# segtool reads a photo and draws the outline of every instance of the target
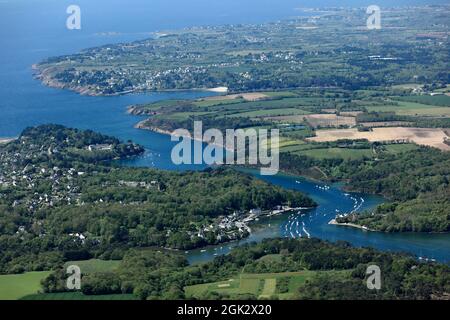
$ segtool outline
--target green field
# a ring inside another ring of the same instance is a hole
[[[294,144],[286,145],[280,147],[280,152],[288,152],[295,153],[301,151],[308,150],[313,148],[312,146],[305,143],[292,143]]]
[[[271,92],[265,93],[269,98],[256,101],[247,101],[241,98],[232,99],[226,98],[191,100],[176,100],[162,101],[142,106],[142,108],[160,113],[155,117],[171,121],[178,121],[185,120],[192,116],[197,117],[208,115],[218,119],[226,117],[239,118],[258,118],[282,116],[299,116],[314,113],[322,113],[323,109],[331,108],[331,109],[348,104],[341,99],[337,99],[332,96],[302,96],[302,93],[293,91]],[[450,97],[444,95],[434,96],[426,95],[392,96],[386,100],[372,99],[371,94],[376,91],[360,90],[352,102],[356,107],[355,111],[364,108],[369,112],[393,112],[401,116],[411,116],[450,117]]]
[[[419,109],[411,109],[410,111],[404,110],[398,112],[399,115],[419,116],[440,117],[450,117],[450,107],[435,107],[437,108]]]
[[[65,268],[66,268],[71,265],[75,265],[79,267],[80,267],[82,273],[85,274],[101,272],[108,272],[113,271],[117,269],[120,263],[120,261],[110,260],[109,261],[94,259],[90,259],[92,260],[76,261],[70,261],[65,263]]]
[[[39,294],[27,295],[20,300],[36,300],[40,301],[45,300],[138,300],[134,295],[130,294],[121,294],[103,295],[99,295],[93,296],[85,295],[79,292],[68,292],[64,293],[51,293]]]
[[[170,120],[185,120],[189,118],[190,117],[202,116],[203,115],[209,114],[209,112],[175,112],[177,113],[173,113],[165,115],[164,114],[164,118]]]
[[[445,95],[433,95],[435,96],[427,95],[416,95],[412,96],[408,96],[395,98],[401,101],[420,103],[423,104],[437,106],[450,107],[450,97]]]
[[[376,155],[372,149],[363,149],[341,148],[334,147],[326,148],[318,148],[310,145],[304,144],[294,144],[285,146],[280,150],[283,152],[290,152],[299,155],[303,155],[317,159],[321,160],[324,159],[333,159],[356,160],[364,158],[364,157],[369,158],[376,156]],[[388,153],[397,154],[403,152],[414,150],[420,148],[414,144],[391,144],[389,145],[384,145],[381,150]]]
[[[279,298],[286,299],[291,298],[302,284],[317,273],[313,271],[302,271],[298,272],[271,273],[263,274],[242,274],[239,276],[225,281],[189,286],[185,288],[185,293],[187,298],[197,298],[209,292],[213,292],[226,295],[251,294],[259,298],[269,298],[277,294]],[[281,278],[289,278],[289,292],[280,294],[276,293],[277,282]]]
[[[371,106],[367,106],[366,109],[370,112],[394,112],[399,115],[412,116],[418,115],[421,116],[450,116],[450,107],[420,103],[411,101],[394,101],[399,105],[387,105]],[[433,96],[429,98],[434,98]]]
[[[194,105],[200,107],[211,107],[225,105],[236,104],[243,103],[247,100],[245,100],[241,98],[231,99],[223,98],[225,99],[221,99],[207,100],[209,99],[202,100],[198,100],[193,102]]]
[[[16,300],[23,297],[27,295],[38,293],[41,288],[40,282],[52,272],[44,272],[31,272],[22,274],[14,275],[0,275],[0,300]]]
[[[420,147],[414,144],[393,144],[391,145],[386,145],[382,147],[387,151],[385,152],[396,154],[408,151],[415,150],[419,148]]]
[[[287,97],[285,98],[293,97],[297,97],[297,94],[293,93],[295,92],[287,91],[278,91],[274,92],[265,92],[263,93],[270,97]]]
[[[325,148],[321,149],[301,150],[293,153],[300,155],[306,155],[306,156],[318,159],[339,159],[350,160],[361,159],[365,157],[369,158],[374,156],[372,149],[360,149],[338,148]]]
[[[248,278],[243,275],[240,280],[239,292],[243,294],[247,293],[250,294],[256,294],[261,291],[262,288],[264,284],[264,279],[256,278]]]
[[[288,137],[281,137],[279,143],[279,145],[280,149],[287,148],[294,146],[302,145],[306,145],[305,141],[293,139]]]
[[[260,295],[261,298],[269,298],[273,295],[275,294],[276,290],[277,279],[265,279],[264,286],[262,291]]]
[[[267,109],[251,111],[238,113],[231,115],[231,117],[248,117],[252,118],[261,117],[284,116],[291,115],[303,115],[310,114],[310,112],[301,109],[295,108],[282,108],[278,109]]]
[[[283,92],[278,93],[269,93],[267,99],[263,99],[256,101],[247,101],[240,98],[232,99],[226,98],[195,100],[170,100],[157,102],[140,106],[147,110],[164,112],[170,110],[169,114],[172,113],[185,113],[186,115],[194,111],[195,115],[198,111],[200,115],[212,112],[217,116],[231,115],[239,113],[256,112],[261,111],[268,112],[268,115],[277,115],[276,110],[282,114],[287,113],[291,114],[296,113],[303,114],[307,111],[301,111],[298,107],[306,107],[319,106],[323,99],[312,97],[298,97],[295,93]],[[190,107],[189,111],[184,112],[179,110],[175,111],[174,107]],[[167,116],[166,112],[163,116]]]

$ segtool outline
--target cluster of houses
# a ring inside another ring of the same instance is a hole
[[[44,153],[43,148],[38,148],[38,152],[34,149],[18,152],[8,152],[4,151],[0,153],[0,188],[5,190],[11,188],[29,190],[31,197],[27,197],[22,199],[14,199],[13,207],[25,204],[29,211],[33,212],[38,209],[44,207],[51,207],[63,203],[69,204],[76,202],[79,198],[79,189],[74,182],[74,177],[85,174],[72,168],[68,169],[59,168],[55,166],[49,168],[45,162],[33,162],[32,160],[39,157],[40,153]],[[39,193],[31,191],[45,185],[48,192]],[[0,190],[0,197],[4,196]]]
[[[0,198],[11,204],[12,209],[19,206],[26,209],[30,214],[34,214],[39,209],[54,207],[60,205],[68,205],[73,204],[80,205],[80,200],[81,196],[80,189],[76,182],[76,177],[86,174],[73,168],[60,168],[56,166],[49,166],[48,162],[35,160],[48,154],[49,148],[43,146],[33,145],[27,145],[19,150],[9,151],[5,147],[0,154]],[[26,226],[20,226],[17,231],[17,235],[27,233]],[[27,197],[17,197],[15,191],[21,192],[22,190],[27,192]]]
[[[241,211],[237,212],[237,211],[232,214],[224,217],[221,217],[211,225],[201,227],[198,231],[194,232],[188,232],[191,238],[197,237],[202,239],[206,239],[206,234],[210,233],[214,233],[218,242],[237,240],[242,238],[247,234],[251,233],[251,229],[248,225],[248,215]]]
[[[196,237],[204,239],[206,234],[212,232],[215,234],[218,241],[227,241],[241,239],[252,232],[252,231],[249,225],[250,223],[259,221],[260,218],[273,216],[295,211],[301,210],[306,208],[292,208],[288,206],[280,206],[282,205],[274,207],[273,210],[263,210],[259,208],[255,208],[248,211],[236,211],[231,215],[219,217],[216,222],[208,226],[204,226],[196,232],[189,232],[191,238]]]

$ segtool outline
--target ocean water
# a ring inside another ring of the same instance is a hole
[[[229,0],[225,1],[199,0],[158,0],[146,1],[142,0],[126,1],[95,1],[82,0],[76,1],[54,0],[29,1],[25,0],[0,0],[0,137],[15,137],[26,127],[47,123],[56,123],[83,129],[90,129],[116,136],[125,141],[130,139],[145,146],[147,151],[143,157],[127,161],[126,165],[152,167],[169,170],[201,169],[205,166],[175,166],[170,159],[170,153],[174,143],[166,136],[132,128],[142,117],[125,114],[127,105],[167,99],[194,98],[211,95],[207,92],[153,93],[112,97],[86,97],[67,91],[44,87],[32,77],[31,65],[50,56],[74,53],[84,48],[106,44],[137,40],[147,38],[155,31],[199,25],[247,23],[257,23],[287,18],[298,15],[297,7],[320,6],[368,5],[370,1],[331,1]],[[312,196],[320,205],[317,209],[296,214],[276,217],[260,221],[264,228],[255,228],[251,236],[242,242],[257,241],[267,237],[303,237],[312,236],[333,241],[346,240],[357,246],[370,246],[385,250],[410,252],[419,256],[450,262],[450,235],[389,234],[366,232],[359,230],[327,225],[338,212],[360,211],[372,208],[381,202],[382,198],[360,194],[347,195],[334,185],[325,190],[316,184],[303,179],[280,175],[261,178],[275,184],[304,192]],[[233,243],[190,252],[186,254],[191,262],[204,261],[229,251],[229,248],[240,243]],[[82,31],[70,31],[65,28],[66,8],[73,3],[80,5],[82,12]],[[429,1],[402,1],[395,4],[421,4]],[[377,1],[381,5],[388,1]]]

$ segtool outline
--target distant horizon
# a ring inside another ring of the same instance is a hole
[[[10,37],[14,38],[32,34],[48,37],[71,37],[75,35],[90,35],[98,33],[144,33],[177,29],[188,27],[231,24],[245,24],[262,23],[293,18],[301,14],[299,9],[306,8],[342,7],[357,8],[373,5],[384,7],[418,6],[429,5],[450,5],[447,0],[402,0],[394,2],[385,0],[320,0],[316,1],[310,0],[303,1],[295,0],[230,0],[222,1],[200,0],[154,0],[150,1],[142,0],[133,0],[125,2],[121,0],[99,0],[94,2],[87,0],[77,0],[75,4],[81,7],[83,19],[83,29],[71,34],[65,27],[66,11],[68,6],[74,4],[73,0],[0,0],[0,42]]]

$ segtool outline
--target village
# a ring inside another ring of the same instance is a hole
[[[49,148],[44,150],[43,146],[35,146],[35,149],[30,149],[25,152],[6,152],[4,151],[0,153],[0,198],[4,195],[9,188],[17,188],[35,191],[30,197],[26,197],[14,200],[12,206],[26,205],[29,212],[34,212],[36,209],[44,207],[52,207],[64,203],[66,204],[77,203],[80,197],[79,190],[75,183],[76,177],[86,174],[73,168],[60,168],[56,166],[52,166],[44,162],[35,162],[31,160],[38,158],[37,152],[50,154],[59,152],[57,148]],[[36,192],[41,189],[44,192]]]
[[[238,240],[247,237],[252,231],[250,225],[258,222],[262,219],[307,209],[302,207],[293,208],[289,206],[283,206],[279,205],[272,210],[262,210],[259,208],[252,209],[248,211],[240,210],[242,211],[236,211],[232,214],[225,216],[221,216],[213,223],[207,226],[204,226],[196,232],[189,232],[191,238],[196,237],[204,239],[207,233],[212,233],[216,235],[216,240],[219,242]]]
[[[62,156],[69,148],[63,144],[59,144],[54,141],[47,141],[40,143],[29,143],[28,137],[22,137],[18,139],[11,139],[3,144],[0,154],[0,199],[10,204],[11,209],[18,208],[25,210],[33,216],[41,209],[49,209],[65,205],[82,206],[86,204],[82,201],[82,178],[88,174],[95,175],[97,171],[87,172],[81,167],[75,168],[70,166],[66,167],[54,165],[54,161],[48,161],[55,156]],[[115,147],[111,144],[92,144],[78,150],[92,155],[99,152],[112,152]],[[136,186],[152,187],[153,186],[160,187],[156,182],[152,182],[147,185],[136,183]],[[27,227],[21,226],[17,230],[18,235],[27,233]],[[84,240],[85,235],[72,233],[68,235]],[[120,181],[117,185],[126,185],[126,182]],[[7,144],[14,143],[14,147]],[[103,202],[102,198],[96,202]],[[18,195],[23,192],[27,195]],[[41,236],[45,235],[43,230]]]

